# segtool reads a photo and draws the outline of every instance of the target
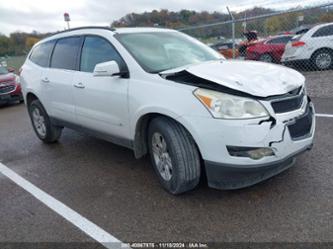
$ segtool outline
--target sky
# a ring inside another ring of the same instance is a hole
[[[239,11],[256,6],[271,8],[282,10],[291,7],[314,5],[332,2],[331,0],[305,0],[301,1],[297,0],[0,0],[0,33],[7,35],[12,32],[17,31],[31,32],[34,30],[40,32],[53,32],[63,30],[66,26],[63,15],[66,12],[70,14],[71,21],[70,23],[71,27],[75,27],[91,25],[96,26],[108,26],[112,21],[116,20],[129,13],[140,13],[157,9],[168,9],[173,11],[177,11],[183,9],[189,9],[199,11],[213,11],[226,12],[226,6],[229,6],[230,10],[235,11]]]

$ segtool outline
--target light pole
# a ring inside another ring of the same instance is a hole
[[[67,28],[70,29],[70,23],[69,25],[70,19],[70,17],[68,13],[64,13],[64,20],[67,24]]]

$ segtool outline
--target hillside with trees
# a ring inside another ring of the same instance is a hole
[[[160,10],[154,10],[150,12],[138,13],[131,13],[126,15],[118,20],[114,21],[111,25],[113,27],[141,27],[146,26],[153,27],[155,26],[176,29],[204,24],[209,24],[217,22],[221,22],[230,20],[229,14],[224,13],[203,11],[199,12],[191,10],[170,11],[165,8]],[[313,24],[325,22],[333,22],[333,8],[324,8],[322,9],[316,9],[297,13],[280,15],[264,19],[247,22],[247,29],[252,30],[257,30],[260,35],[264,36],[278,33],[279,32],[290,30],[301,24]],[[52,33],[39,33],[35,31],[31,33],[21,32],[14,32],[7,36],[0,34],[0,56],[13,56],[26,54],[37,41],[51,34]],[[209,38],[220,37],[231,38],[231,24],[227,25],[222,25],[206,28],[202,28],[186,31],[185,32],[198,38],[205,40]],[[247,18],[276,12],[276,10],[264,8],[256,7],[251,9],[237,13],[233,13],[236,19],[247,17]],[[236,28],[236,36],[241,39],[243,28],[242,23],[237,23]],[[297,20],[300,15],[304,15],[304,19],[300,24]]]
[[[9,37],[4,35],[0,34],[0,56],[12,56],[23,55],[29,52],[29,51],[33,45],[41,39],[51,34],[49,33],[42,34],[35,31],[31,33],[21,32],[14,32],[9,35]]]
[[[114,27],[134,27],[155,26],[176,29],[181,29],[187,27],[226,21],[230,20],[230,16],[226,13],[214,12],[211,13],[206,11],[198,12],[191,10],[182,10],[178,12],[170,11],[164,9],[160,10],[154,10],[150,12],[145,12],[141,14],[131,13],[115,21],[111,25]],[[325,22],[333,22],[333,8],[323,8],[321,9],[315,9],[296,13],[280,15],[264,19],[260,19],[253,21],[249,21],[247,24],[247,29],[252,29],[257,30],[260,35],[269,35],[290,30],[301,24],[313,24]],[[185,32],[196,37],[204,39],[212,37],[217,37],[222,36],[231,38],[231,24],[190,30]],[[236,19],[248,18],[273,13],[277,13],[277,11],[272,9],[257,7],[233,14]],[[242,23],[237,23],[236,28],[236,34],[240,39],[243,29]],[[304,20],[301,22],[298,21],[298,16],[304,15]]]

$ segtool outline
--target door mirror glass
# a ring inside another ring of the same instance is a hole
[[[96,64],[95,68],[94,69],[94,76],[114,76],[121,75],[121,74],[118,63],[115,61],[107,61],[109,62],[105,62]]]

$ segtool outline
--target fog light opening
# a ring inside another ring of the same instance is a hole
[[[238,157],[246,157],[250,158],[254,160],[258,160],[264,157],[269,156],[273,156],[275,155],[273,150],[271,149],[273,148],[259,148],[247,147],[243,147],[227,146],[228,151],[231,156]]]

